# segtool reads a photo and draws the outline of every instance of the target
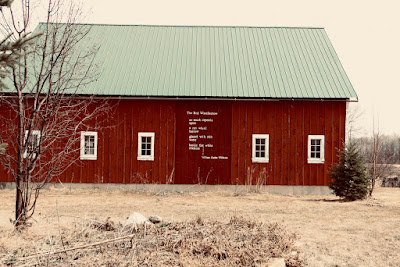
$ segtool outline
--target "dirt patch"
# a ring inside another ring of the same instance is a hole
[[[110,217],[118,230],[118,222],[122,223],[133,210],[148,216],[156,214],[168,222],[183,223],[193,222],[198,216],[208,221],[228,224],[231,217],[238,216],[260,223],[278,223],[290,232],[298,233],[304,254],[306,266],[400,266],[400,230],[400,190],[396,188],[377,188],[373,198],[349,203],[338,202],[335,196],[321,197],[294,197],[263,194],[247,194],[235,195],[231,193],[220,192],[212,193],[160,194],[98,190],[79,190],[53,189],[44,191],[40,197],[33,225],[26,236],[14,235],[9,219],[13,217],[14,201],[15,193],[11,190],[0,190],[0,255],[4,256],[10,251],[19,250],[39,240],[48,240],[41,246],[36,246],[36,251],[49,251],[49,244],[60,236],[60,231],[70,231],[72,224],[79,230],[82,221]],[[100,231],[93,228],[94,231],[111,234],[117,238],[116,231]],[[24,251],[17,254],[23,255]]]

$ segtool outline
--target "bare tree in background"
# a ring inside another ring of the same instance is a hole
[[[369,196],[372,196],[377,180],[382,179],[389,175],[393,173],[393,166],[391,163],[393,160],[393,155],[388,154],[383,152],[382,141],[382,136],[380,132],[379,119],[377,122],[374,116],[373,123],[372,149],[369,172],[371,176],[371,186]]]
[[[373,191],[375,187],[375,185],[377,178],[377,166],[379,147],[380,134],[379,129],[379,122],[378,120],[378,125],[376,128],[375,123],[375,118],[373,118],[373,147],[372,152],[373,150],[372,157],[372,167],[371,186],[369,196],[372,196]]]
[[[394,143],[398,140],[394,137],[383,136],[380,131],[379,122],[374,115],[373,122],[372,137],[356,137],[361,134],[362,129],[358,123],[362,119],[363,113],[359,106],[351,104],[347,109],[346,126],[346,142],[355,142],[360,148],[364,159],[368,164],[368,169],[371,179],[371,185],[369,193],[369,196],[372,196],[377,181],[386,177],[394,173],[393,163],[397,160],[397,151],[394,151]]]
[[[10,80],[6,81],[8,86],[0,97],[0,107],[3,111],[0,117],[0,129],[4,129],[0,135],[0,143],[7,143],[7,148],[0,153],[0,161],[12,176],[16,184],[16,207],[15,222],[16,226],[24,225],[34,213],[37,200],[41,189],[54,177],[58,176],[79,158],[80,131],[89,130],[95,130],[102,125],[101,117],[112,109],[105,100],[97,100],[92,97],[79,98],[78,92],[82,94],[84,86],[96,79],[98,75],[95,70],[94,59],[98,49],[94,47],[88,48],[82,43],[90,30],[90,26],[73,24],[81,17],[81,9],[72,2],[68,3],[60,0],[50,0],[48,4],[46,22],[39,25],[37,29],[41,34],[31,46],[20,48],[17,52],[21,56],[18,60],[18,64],[11,66]],[[6,10],[1,10],[1,31],[6,37],[10,35],[16,40],[27,37],[29,33],[33,2],[28,0],[22,0]]]
[[[364,114],[358,103],[349,103],[347,110],[346,125],[346,136],[350,143],[354,138],[355,136],[356,135],[360,133],[362,129],[360,125],[359,126],[359,122]]]

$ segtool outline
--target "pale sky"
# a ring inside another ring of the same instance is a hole
[[[200,1],[180,0],[153,0],[133,1],[116,0],[112,1],[96,0],[84,0],[85,7],[92,10],[82,22],[112,24],[184,25],[230,25],[253,26],[309,26],[324,27],[359,97],[359,102],[351,105],[359,105],[364,112],[364,117],[360,123],[365,130],[364,134],[371,135],[373,113],[378,118],[381,132],[388,134],[396,133],[400,134],[400,68],[400,0],[337,0],[333,1],[317,0],[263,0],[249,0],[245,1],[225,0],[204,0]]]

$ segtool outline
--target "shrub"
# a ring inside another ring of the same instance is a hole
[[[347,201],[352,201],[365,198],[369,191],[370,181],[370,177],[367,172],[367,170],[362,157],[358,148],[354,143],[350,143],[347,147],[346,145],[343,150],[339,151],[339,162],[333,165],[329,172],[330,176],[330,188],[336,196],[343,198]]]

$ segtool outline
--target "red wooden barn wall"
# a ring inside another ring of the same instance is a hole
[[[245,184],[245,178],[247,174],[253,171],[253,180],[255,180],[262,169],[266,167],[267,177],[267,184],[276,185],[329,185],[328,170],[333,162],[337,162],[337,148],[341,147],[345,137],[345,126],[346,106],[345,102],[321,101],[300,101],[250,102],[232,102],[232,148],[231,183]],[[269,163],[251,163],[251,134],[269,134]],[[325,164],[307,164],[307,145],[308,135],[325,135]]]
[[[231,157],[232,106],[230,101],[179,101],[176,105],[176,141],[175,146],[176,150],[175,165],[175,170],[176,178],[175,183],[182,184],[188,183],[193,184],[199,183],[204,184],[230,184],[230,175],[231,167],[230,163]],[[197,146],[193,150],[193,145]]]
[[[79,165],[76,165],[66,171],[60,178],[61,182],[94,183],[165,183],[167,178],[173,172],[175,161],[174,135],[175,129],[175,101],[133,100],[120,100],[118,104],[117,110],[109,120],[109,126],[98,133],[98,156],[97,160],[82,160]],[[154,161],[137,161],[138,139],[138,132],[155,132],[155,157]]]
[[[98,133],[98,160],[84,160],[69,168],[58,180],[64,183],[169,183],[245,184],[247,175],[253,171],[253,181],[265,167],[267,175],[267,184],[282,185],[328,185],[328,176],[327,171],[332,163],[338,160],[336,148],[341,146],[345,136],[345,125],[346,105],[344,101],[280,101],[182,100],[119,100],[117,110],[109,122],[109,126]],[[213,137],[212,141],[213,147],[206,150],[188,150],[189,120],[194,117],[187,112],[200,111],[213,112],[218,115],[204,117],[213,118],[213,123],[202,123],[208,128],[204,133]],[[325,134],[325,164],[307,164],[307,139],[309,134]],[[269,134],[269,163],[251,163],[251,150],[252,134]],[[138,132],[155,132],[155,161],[137,161]],[[12,181],[11,177],[3,170],[0,170],[0,181]],[[204,158],[204,156],[216,156],[214,160]]]

